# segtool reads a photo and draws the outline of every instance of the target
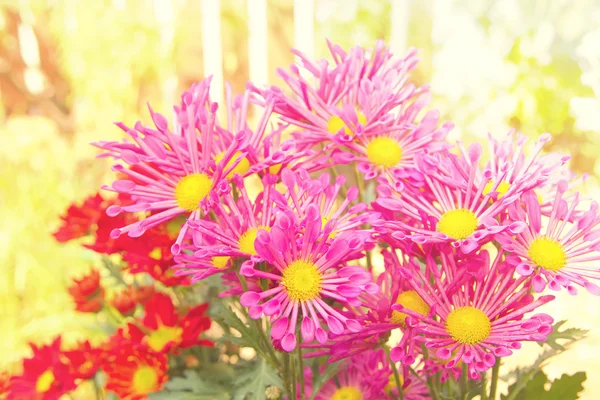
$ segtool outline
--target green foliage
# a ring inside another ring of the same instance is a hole
[[[577,328],[559,329],[567,321],[559,321],[554,324],[552,334],[550,334],[545,342],[537,343],[545,349],[530,366],[516,369],[505,375],[502,379],[506,381],[510,379],[516,380],[509,388],[508,394],[502,396],[502,400],[523,400],[527,399],[554,400],[562,400],[577,399],[577,393],[583,389],[581,384],[586,378],[585,372],[579,372],[572,376],[564,375],[553,382],[549,391],[544,390],[549,380],[542,370],[549,359],[569,349],[572,344],[586,337],[587,331]]]
[[[529,399],[544,400],[575,400],[579,398],[577,394],[583,390],[582,384],[586,379],[586,372],[579,372],[573,375],[569,375],[563,374],[559,379],[549,382],[548,378],[543,371],[538,370],[538,372],[525,382],[521,381],[517,381],[510,386],[507,395],[502,395],[502,400],[525,400]],[[548,384],[550,384],[549,390],[545,390]]]
[[[191,370],[186,370],[183,377],[175,377],[165,384],[165,390],[150,395],[150,400],[197,400],[212,399],[219,400],[223,399],[226,400],[230,399],[227,388],[216,381],[207,377],[200,375],[196,372]]]
[[[264,351],[258,331],[247,326],[233,310],[231,305],[230,305],[219,302],[212,304],[210,312],[212,318],[224,328],[225,333],[220,340],[243,346],[254,347],[259,353]],[[229,328],[232,328],[239,332],[239,336],[231,333]]]
[[[312,384],[312,393],[311,400],[318,394],[323,385],[329,381],[338,371],[339,362],[333,363],[325,363],[326,367],[324,371],[319,371],[319,367],[322,363],[317,362],[313,364],[312,371],[313,375]]]
[[[575,328],[569,328],[561,331],[558,329],[568,321],[563,320],[558,322],[554,324],[553,328],[553,332],[550,334],[545,342],[537,342],[541,347],[545,344],[555,350],[561,351],[565,351],[566,347],[579,340],[583,339],[586,335],[588,331],[583,329]],[[559,340],[565,344],[558,343]]]
[[[254,362],[244,365],[241,369],[241,373],[233,382],[234,387],[233,400],[265,400],[265,390],[267,386],[275,386],[283,389],[283,382],[275,370],[261,357]]]

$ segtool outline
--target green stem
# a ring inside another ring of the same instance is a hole
[[[481,389],[481,400],[488,400],[487,387],[487,378],[486,380],[487,373],[483,373],[485,374],[482,374]]]
[[[492,376],[491,381],[490,394],[489,396],[490,400],[495,400],[499,375],[500,365],[500,360],[498,357],[495,364],[492,369]]]
[[[300,344],[301,344],[301,340],[300,340],[297,346],[297,351],[299,367],[300,370],[299,373],[300,388],[301,388],[300,396],[301,400],[305,400],[305,394],[304,389],[305,391],[304,374],[304,369],[302,351]]]
[[[465,400],[467,399],[468,389],[468,368],[467,364],[463,363],[462,370],[460,385],[461,391],[461,398]]]
[[[404,396],[402,386],[398,372],[398,371],[394,362],[392,361],[390,353],[390,349],[388,346],[384,346],[385,351],[389,362],[392,367],[393,372],[395,381],[397,386],[400,400],[404,400]]]

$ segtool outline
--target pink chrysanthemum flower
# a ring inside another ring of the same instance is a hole
[[[356,355],[376,348],[386,343],[392,330],[406,328],[406,314],[393,310],[392,305],[398,304],[424,315],[429,314],[430,308],[411,287],[407,280],[402,278],[405,274],[410,274],[413,269],[420,269],[420,265],[413,260],[405,260],[401,261],[395,251],[384,250],[382,253],[384,257],[385,271],[377,277],[376,282],[380,289],[378,293],[363,292],[359,298],[361,302],[360,306],[348,306],[348,311],[353,314],[353,318],[359,321],[363,325],[363,329],[356,333],[352,332],[339,335],[329,334],[330,340],[324,344],[304,344],[303,347],[312,350],[305,355],[310,358],[327,355],[330,362]],[[412,332],[405,333],[402,341],[410,341]],[[427,265],[427,271],[433,270],[433,266]]]
[[[386,392],[386,388],[391,390],[389,377],[391,370],[385,354],[383,350],[379,349],[353,357],[342,364],[342,369],[337,373],[335,377],[328,381],[315,396],[315,400],[344,400],[379,399],[383,400],[389,398]]]
[[[530,156],[525,155],[525,147],[528,140],[526,136],[511,130],[504,141],[497,141],[492,135],[488,133],[489,147],[489,160],[483,172],[490,177],[479,177],[475,180],[486,181],[483,192],[484,196],[491,193],[495,200],[506,195],[510,186],[517,182],[526,181],[527,185],[522,185],[522,190],[534,189],[539,187],[556,173],[562,165],[570,159],[557,153],[552,153],[541,156],[540,154],[543,148],[551,139],[551,135],[547,133],[540,135]],[[467,158],[467,152],[460,143],[459,147],[464,157]],[[531,175],[538,179],[530,179]]]
[[[552,290],[558,290],[563,286],[573,295],[578,292],[574,285],[585,287],[591,294],[600,295],[600,287],[587,279],[600,279],[600,273],[597,267],[589,263],[600,261],[600,238],[598,228],[600,224],[600,216],[598,212],[598,204],[594,201],[584,213],[570,223],[579,203],[578,194],[568,203],[562,197],[568,189],[567,181],[560,181],[557,186],[557,192],[549,218],[543,217],[537,197],[532,191],[523,195],[524,208],[516,206],[509,208],[509,215],[517,220],[526,222],[527,229],[517,235],[501,235],[498,239],[505,250],[512,252],[517,256],[516,271],[523,276],[531,276],[533,288],[537,292],[543,291],[547,283]]]
[[[451,145],[444,140],[448,133],[453,127],[453,123],[447,122],[438,129],[439,111],[433,110],[426,113],[420,121],[416,122],[416,117],[424,107],[428,106],[431,96],[427,95],[422,97],[417,101],[406,108],[401,108],[391,124],[390,128],[384,127],[384,133],[362,133],[353,140],[344,141],[343,145],[348,151],[333,152],[333,159],[340,164],[356,161],[358,170],[363,174],[366,181],[378,177],[386,178],[395,185],[395,189],[399,191],[403,189],[405,183],[418,187],[422,186],[424,179],[421,172],[416,168],[415,157],[448,149]]]
[[[330,331],[336,334],[341,334],[346,331],[360,332],[361,326],[359,322],[347,317],[327,303],[325,299],[335,300],[341,304],[359,304],[358,296],[364,291],[375,292],[379,289],[371,280],[370,274],[361,267],[345,265],[347,258],[365,244],[359,237],[348,240],[337,238],[330,242],[327,240],[336,228],[335,224],[329,223],[322,228],[322,219],[317,205],[310,205],[306,211],[306,216],[301,220],[290,210],[279,213],[270,231],[263,230],[259,231],[254,245],[258,256],[268,264],[266,270],[261,269],[259,264],[249,261],[242,265],[241,274],[248,277],[257,277],[272,282],[272,287],[263,291],[250,291],[243,294],[240,300],[243,306],[250,307],[249,313],[252,318],[258,318],[262,315],[270,316],[273,323],[271,334],[272,338],[280,341],[282,349],[290,352],[297,346],[296,327],[300,317],[302,340],[307,343],[316,339],[321,343],[325,343],[328,335],[321,326],[321,321],[325,322]]]
[[[427,316],[396,304],[392,308],[407,314],[406,322],[415,335],[413,342],[423,342],[439,360],[448,360],[445,368],[453,368],[459,360],[468,365],[469,377],[473,379],[480,379],[480,373],[486,371],[496,363],[496,357],[503,357],[512,354],[512,350],[520,348],[523,341],[544,341],[552,329],[552,318],[545,314],[537,314],[530,317],[524,317],[527,313],[552,300],[555,296],[544,296],[534,299],[529,290],[525,277],[513,278],[510,273],[510,267],[502,260],[504,252],[500,252],[491,264],[486,252],[481,252],[485,256],[483,263],[480,258],[474,261],[478,266],[472,270],[478,272],[458,286],[454,285],[445,290],[437,290],[425,279],[417,273],[407,277],[414,289],[432,310]],[[460,269],[467,268],[453,266],[454,255],[450,253],[440,253],[442,279],[453,279]],[[413,343],[404,343],[402,347],[397,347],[392,350],[392,360],[404,360],[409,352],[416,352]],[[436,281],[435,286],[441,285]]]
[[[233,178],[237,199],[231,191],[215,199],[212,205],[214,220],[206,218],[190,222],[193,232],[193,242],[183,246],[184,252],[177,256],[177,275],[193,275],[192,280],[197,281],[219,272],[223,272],[232,262],[236,257],[250,258],[257,255],[254,244],[258,231],[262,229],[269,231],[274,221],[274,217],[277,212],[275,198],[281,203],[283,197],[275,188],[277,177],[273,175],[265,175],[262,180],[263,190],[254,201],[250,199],[242,178],[238,176]]]
[[[519,221],[508,224],[500,224],[496,217],[500,214],[506,212],[507,206],[518,200],[523,191],[521,187],[529,187],[528,182],[538,177],[526,175],[511,185],[504,196],[492,202],[490,194],[482,194],[491,175],[481,173],[477,164],[481,156],[481,145],[473,144],[466,155],[458,157],[450,154],[425,157],[419,162],[423,173],[425,190],[434,197],[422,196],[413,191],[398,192],[380,189],[379,193],[387,197],[380,197],[375,201],[379,206],[402,214],[402,219],[389,221],[385,225],[385,230],[399,240],[407,238],[419,244],[438,243],[449,243],[467,253],[471,252],[490,240],[494,234],[507,230],[515,235],[525,228],[523,222]],[[475,185],[476,176],[482,176],[486,179]]]
[[[406,118],[393,118],[388,112],[398,107],[406,109],[409,104],[427,91],[427,87],[417,88],[412,84],[407,84],[407,73],[414,68],[417,62],[416,51],[411,49],[404,58],[395,60],[383,41],[378,41],[373,52],[367,52],[359,46],[352,48],[348,54],[338,46],[328,43],[335,65],[331,66],[324,60],[316,64],[299,51],[293,50],[294,54],[299,58],[302,70],[295,65],[290,66],[290,73],[282,69],[278,70],[279,75],[287,84],[295,97],[286,96],[278,87],[272,87],[267,92],[254,87],[255,91],[266,97],[273,96],[277,99],[274,111],[282,116],[282,120],[303,130],[294,134],[296,141],[301,148],[309,148],[315,145],[335,141],[348,141],[357,132],[380,134],[405,127],[406,123],[412,123]],[[314,78],[315,84],[310,83]]]
[[[223,177],[236,172],[246,154],[240,152],[246,147],[246,130],[232,136],[223,153],[224,144],[219,149],[217,145],[223,136],[217,138],[215,124],[216,103],[211,103],[208,94],[210,78],[194,86],[192,91],[183,93],[178,120],[174,122],[173,132],[169,129],[167,119],[150,108],[150,112],[157,130],[145,128],[138,122],[133,130],[122,124],[116,124],[121,128],[133,139],[134,143],[100,142],[94,144],[107,151],[101,156],[111,156],[130,166],[130,169],[119,163],[113,166],[113,170],[127,176],[130,179],[114,181],[111,188],[105,185],[104,189],[128,194],[135,200],[134,204],[125,207],[113,206],[107,209],[107,215],[114,216],[124,211],[129,212],[150,211],[152,215],[140,221],[112,231],[110,236],[117,237],[126,232],[133,237],[140,236],[151,227],[172,219],[179,215],[185,215],[191,220],[199,219],[212,194],[222,192],[229,186]],[[182,228],[172,249],[173,254],[179,254],[181,244],[188,230],[187,221]]]
[[[368,241],[372,241],[373,229],[359,229],[364,225],[379,226],[382,222],[379,213],[368,210],[368,206],[363,203],[355,203],[359,195],[358,188],[353,185],[345,194],[341,193],[342,188],[346,182],[346,178],[342,175],[338,176],[332,185],[330,175],[325,173],[320,175],[318,179],[312,179],[306,170],[300,169],[294,172],[288,169],[284,169],[281,174],[281,181],[287,189],[285,196],[288,206],[301,218],[305,217],[309,206],[313,204],[319,207],[323,228],[330,222],[336,227],[329,238],[345,237],[347,233],[352,235],[361,234]],[[337,200],[343,198],[341,203]]]

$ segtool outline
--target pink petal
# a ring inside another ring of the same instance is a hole
[[[305,342],[310,342],[314,339],[315,333],[315,325],[313,321],[309,318],[305,316],[302,321],[301,326],[301,330],[302,336]]]
[[[123,209],[119,206],[115,205],[110,205],[106,210],[106,214],[111,217],[113,217],[119,214],[122,210]]]
[[[449,349],[445,348],[440,348],[436,353],[436,357],[442,360],[447,360],[451,357],[452,353]]]
[[[241,295],[240,299],[240,303],[245,307],[249,307],[253,306],[257,304],[261,297],[259,293],[255,292],[246,292]]]
[[[339,285],[337,288],[337,292],[344,297],[349,298],[355,298],[359,296],[362,292],[362,291],[359,287],[351,285],[345,284],[343,285]]]
[[[327,341],[327,334],[322,328],[318,327],[319,328],[316,328],[315,334],[317,341],[321,344],[325,344]]]
[[[521,263],[517,265],[516,272],[522,276],[530,276],[534,271],[534,270],[530,264],[526,263]]]
[[[588,281],[584,282],[584,287],[592,294],[597,295],[595,296],[600,296],[600,287],[597,285]]]
[[[327,319],[327,324],[330,330],[335,334],[340,335],[344,332],[344,328],[341,322],[336,318],[332,316],[328,316]]]
[[[546,285],[546,281],[539,275],[538,275],[533,278],[532,283],[534,289],[536,293],[540,293],[541,292],[545,289]]]
[[[249,316],[253,319],[259,319],[263,313],[263,306],[257,305],[250,307],[249,312]]]
[[[274,298],[267,302],[263,305],[264,309],[264,313],[266,316],[270,316],[274,315],[278,312],[280,311],[280,303],[278,299]]]
[[[127,193],[135,189],[136,186],[135,182],[127,180],[117,180],[112,183],[112,187],[118,192],[123,193]]]
[[[399,347],[396,347],[392,349],[390,353],[390,356],[393,362],[400,362],[402,359],[405,353],[404,349]]]
[[[282,339],[281,343],[282,349],[288,352],[289,352],[293,351],[296,347],[296,343],[297,343],[296,337],[294,333],[289,333]]]
[[[347,319],[345,323],[348,329],[352,332],[359,332],[362,330],[362,326],[361,325],[358,321],[350,319]]]
[[[272,325],[271,332],[271,337],[278,340],[282,338],[285,334],[287,330],[288,326],[288,319],[287,317],[283,317],[279,319]]]

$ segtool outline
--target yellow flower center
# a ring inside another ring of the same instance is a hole
[[[463,344],[476,344],[486,339],[491,334],[491,322],[488,316],[480,310],[474,307],[469,306],[465,306],[453,310],[448,316],[446,323],[446,329],[453,339]]]
[[[179,327],[161,326],[156,330],[149,335],[148,342],[148,346],[153,350],[157,352],[162,351],[167,344],[171,342],[180,343],[182,339],[182,334],[183,330]]]
[[[51,387],[55,380],[55,376],[51,370],[47,370],[41,374],[36,381],[36,385],[35,385],[37,393],[44,393],[48,391]]]
[[[475,232],[479,224],[476,215],[468,209],[458,209],[445,212],[437,224],[437,231],[442,233],[454,239],[459,240],[465,239]]]
[[[362,400],[362,394],[360,390],[354,387],[346,386],[340,388],[335,392],[331,398],[331,400]]]
[[[231,179],[234,174],[238,174],[242,175],[247,172],[250,168],[250,163],[246,157],[241,159],[241,160],[226,177],[227,179]],[[241,154],[241,152],[235,152],[226,166],[224,170],[230,167],[233,163]],[[225,152],[222,152],[215,157],[215,163],[218,164],[223,158]]]
[[[350,135],[354,132],[346,124],[341,117],[334,115],[328,120],[327,129],[330,134],[336,134],[340,129],[345,128],[343,133]],[[357,118],[359,123],[364,126],[367,122],[365,115],[361,112],[357,112]]]
[[[162,252],[161,248],[158,248],[158,247],[154,249],[149,253],[149,257],[157,261],[162,259]]]
[[[318,296],[321,289],[322,275],[318,270],[316,265],[309,261],[301,260],[297,260],[287,266],[283,272],[283,278],[281,282],[290,298],[302,302],[313,299]]]
[[[398,164],[402,157],[402,150],[397,141],[388,137],[377,137],[368,143],[366,150],[368,159],[373,163],[379,166],[388,167],[392,167]]]
[[[215,256],[211,258],[211,263],[214,267],[218,269],[225,269],[230,258],[229,256]]]
[[[510,185],[508,182],[502,181],[494,191],[498,193],[497,198],[498,199],[502,198],[508,191],[510,189]],[[482,195],[486,195],[493,191],[492,190],[494,186],[494,182],[490,181],[485,185]]]
[[[528,254],[530,258],[537,266],[551,271],[556,272],[565,266],[567,258],[566,259],[566,254],[561,244],[555,240],[543,236],[534,240],[529,247]]]
[[[134,374],[133,379],[133,388],[136,394],[143,394],[150,393],[156,391],[158,384],[158,375],[154,368],[148,365],[144,365],[139,367]]]
[[[195,173],[183,177],[178,183],[175,189],[175,199],[179,207],[180,207],[189,211],[194,211],[198,209],[200,201],[204,199],[210,192],[212,185],[212,180],[207,175],[199,173]]]
[[[242,252],[252,255],[256,255],[257,253],[254,244],[258,231],[262,229],[263,230],[270,231],[270,227],[262,226],[258,226],[260,227],[251,228],[246,231],[239,239],[239,247]]]
[[[425,302],[418,294],[415,290],[409,290],[399,294],[397,298],[396,303],[401,305],[409,310],[416,312],[422,315],[426,315],[430,312],[430,308]],[[392,323],[400,324],[405,326],[405,320],[408,315],[399,311],[393,311],[391,319]]]

